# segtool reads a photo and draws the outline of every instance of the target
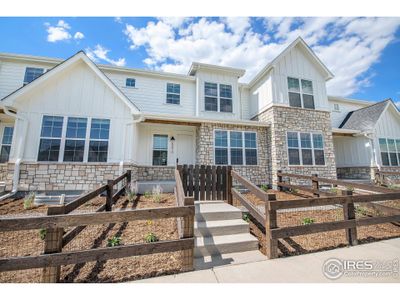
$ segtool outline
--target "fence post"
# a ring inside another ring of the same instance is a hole
[[[350,201],[343,204],[344,220],[355,220],[355,207],[352,199]],[[356,226],[354,227],[345,229],[346,233],[346,237],[349,244],[353,246],[358,244],[357,235],[357,228]],[[342,190],[342,195],[345,196],[352,196],[354,192],[347,190],[343,191]]]
[[[278,170],[277,173],[278,183],[282,183],[283,182],[283,178],[281,174],[282,172],[282,170]],[[282,187],[278,185],[277,187],[278,191],[283,191],[283,187]]]
[[[313,190],[318,192],[319,191],[319,187],[318,174],[312,174],[312,188]],[[319,197],[319,193],[314,192],[313,195]]]
[[[47,228],[46,231],[45,241],[44,248],[44,254],[58,253],[62,251],[62,241],[64,232],[64,228]],[[43,268],[41,278],[41,283],[55,283],[59,282],[60,276],[61,266],[52,266]],[[49,207],[47,211],[47,215],[59,215],[65,213],[64,204],[59,206]]]
[[[232,197],[232,172],[232,166],[227,166],[226,177],[226,189],[227,201],[229,205],[231,205],[233,204]]]
[[[132,175],[132,174],[131,170],[127,170],[126,173],[127,174],[126,181],[126,187],[131,185]]]
[[[265,208],[266,222],[265,227],[266,231],[266,253],[268,258],[270,259],[277,258],[278,256],[278,240],[276,239],[272,239],[271,234],[271,229],[273,229],[277,228],[277,215],[276,210],[272,210],[270,207],[270,201],[275,201],[276,199],[276,195],[274,194],[268,194],[267,197],[267,201],[265,201]]]
[[[107,182],[106,199],[106,211],[111,211],[112,209],[112,205],[113,199],[112,201],[113,195],[113,189],[114,181],[112,180],[108,180]]]
[[[194,234],[194,215],[183,217],[181,229],[182,227],[182,237],[180,238],[193,238]],[[183,250],[183,271],[192,271],[194,268],[194,248],[189,249]],[[185,197],[184,200],[184,206],[194,205],[194,197]]]

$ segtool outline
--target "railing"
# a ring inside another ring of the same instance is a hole
[[[283,187],[290,188],[312,193],[317,196],[332,196],[332,193],[323,192],[319,191],[320,183],[324,183],[351,188],[356,188],[367,191],[382,193],[393,192],[390,189],[371,185],[345,181],[341,180],[331,179],[319,177],[316,173],[311,176],[289,173],[278,171],[277,174],[278,180],[277,185],[279,190],[281,191]],[[293,178],[306,180],[310,180],[312,188],[306,186],[298,185],[294,185],[283,181],[283,177]]]
[[[274,195],[266,193],[234,171],[232,171],[233,178],[243,185],[255,195],[259,199],[264,200],[265,206],[265,214],[263,215],[259,210],[234,188],[232,188],[233,198],[240,201],[249,211],[250,215],[254,217],[265,229],[266,235],[266,250],[268,258],[274,258],[278,257],[278,239],[308,234],[332,231],[343,229],[346,231],[346,237],[349,245],[355,245],[358,243],[357,236],[357,227],[395,222],[400,222],[400,209],[385,206],[374,202],[393,200],[400,200],[400,193],[391,193],[367,195],[352,195],[352,191],[344,191],[347,195],[343,196],[312,198],[289,200],[281,200],[277,201]],[[343,221],[328,222],[278,228],[277,219],[277,211],[281,210],[299,208],[308,208],[329,205],[336,205],[343,208]],[[389,216],[381,216],[356,219],[355,214],[355,203],[374,207],[383,212],[393,214]],[[281,176],[285,176],[283,172]]]
[[[230,174],[231,166],[199,165],[178,165],[177,169],[180,175],[182,182],[182,187],[185,195],[194,197],[194,200],[226,200],[231,204],[231,193],[232,179]]]

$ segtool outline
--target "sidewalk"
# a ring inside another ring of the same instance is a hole
[[[335,282],[395,282],[400,283],[399,270],[400,248],[400,238],[356,246],[297,256],[239,264],[235,265],[217,266],[210,269],[159,277],[136,281],[138,283],[268,283],[291,282],[309,283],[318,282],[324,283]],[[385,276],[360,276],[352,277],[344,275],[337,279],[333,280],[326,278],[323,272],[324,262],[330,258],[353,260],[389,261],[395,264],[393,269],[397,271],[397,276],[393,275],[393,272]]]

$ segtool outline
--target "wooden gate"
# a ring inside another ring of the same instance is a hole
[[[177,168],[181,177],[184,191],[186,196],[193,196],[195,200],[227,200],[231,205],[232,198],[231,193],[232,181],[231,170],[232,170],[231,166],[200,165],[178,165]]]

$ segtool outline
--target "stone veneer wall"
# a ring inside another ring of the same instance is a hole
[[[6,181],[7,177],[8,168],[7,163],[1,163],[0,166],[0,181]]]
[[[196,164],[213,165],[214,163],[214,150],[213,146],[214,142],[214,129],[248,131],[257,131],[257,138],[258,166],[233,166],[233,169],[238,171],[239,174],[250,180],[255,184],[263,184],[270,183],[270,176],[268,164],[266,136],[267,137],[266,127],[257,127],[214,123],[203,123],[197,128],[196,141]]]
[[[322,177],[329,178],[336,178],[336,168],[330,116],[329,112],[307,109],[277,106],[273,106],[257,116],[257,120],[271,123],[271,126],[267,132],[267,143],[270,151],[271,163],[270,167],[272,174],[272,181],[275,185],[277,181],[276,173],[279,169],[290,173],[310,175],[315,173]],[[299,131],[310,132],[315,131],[322,132],[324,140],[325,166],[288,166],[287,142],[286,131]],[[292,183],[297,181],[291,178]]]
[[[171,166],[138,166],[137,169],[137,180],[153,181],[158,180],[174,180],[174,173],[175,167]]]
[[[363,179],[367,180],[375,178],[374,177],[374,168],[370,167],[338,167],[337,170],[337,178],[340,179]]]

